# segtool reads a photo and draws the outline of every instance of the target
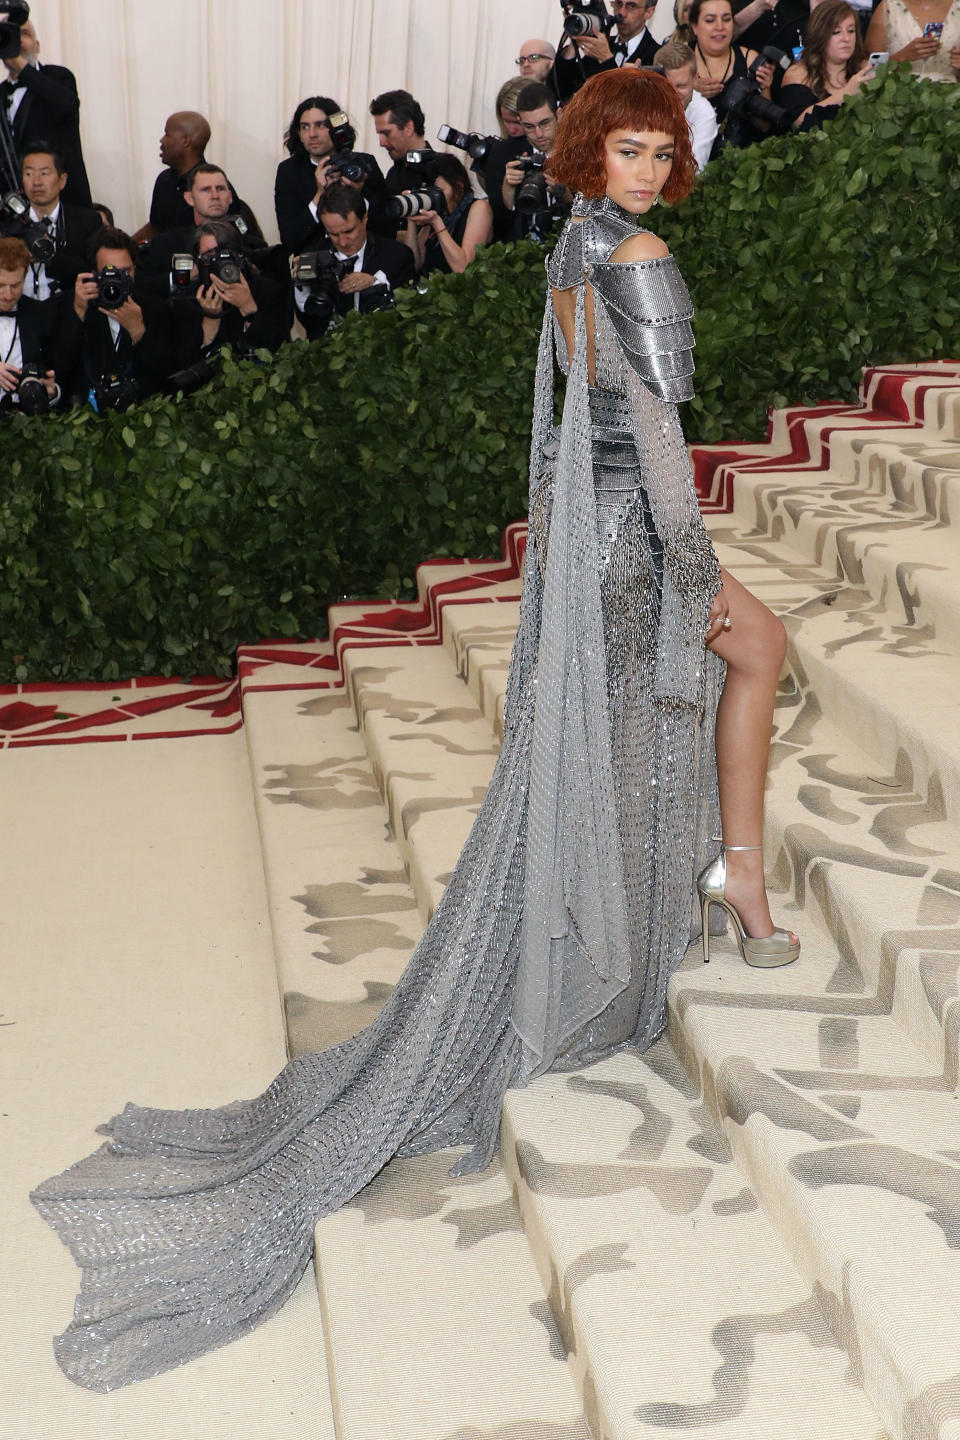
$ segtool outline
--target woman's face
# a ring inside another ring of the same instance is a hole
[[[501,118],[504,129],[508,138],[519,138],[524,134],[521,122],[517,114],[512,114],[505,110],[501,110]]]
[[[857,30],[857,22],[852,15],[840,19],[827,43],[825,57],[828,63],[845,64],[853,54],[856,46]]]
[[[613,130],[605,139],[606,195],[630,214],[642,215],[651,209],[671,173],[674,150],[674,138],[664,133],[639,130]]]
[[[445,197],[448,212],[452,211],[456,206],[460,198],[454,185],[443,176],[437,176],[435,183]]]
[[[729,0],[705,0],[697,20],[691,27],[700,48],[704,55],[717,56],[724,54],[729,50],[733,39],[733,15]]]
[[[307,154],[316,160],[332,152],[333,145],[326,113],[318,107],[312,107],[303,112],[298,125],[299,137]]]
[[[674,13],[676,24],[678,28],[686,25],[691,0],[675,0]]]

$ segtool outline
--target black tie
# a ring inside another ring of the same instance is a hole
[[[347,257],[342,263],[345,274],[355,271],[358,259],[358,255],[353,255],[355,256]]]

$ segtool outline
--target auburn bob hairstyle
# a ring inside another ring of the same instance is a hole
[[[628,65],[593,75],[562,109],[556,143],[548,164],[551,175],[557,182],[590,198],[600,198],[606,191],[605,140],[612,131],[659,132],[672,137],[674,145],[673,167],[662,191],[662,198],[671,204],[680,201],[692,190],[696,169],[683,104],[670,82],[655,72]]]

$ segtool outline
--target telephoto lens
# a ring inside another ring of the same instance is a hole
[[[437,186],[428,186],[420,190],[408,192],[391,198],[386,204],[385,209],[390,218],[399,221],[409,219],[430,209],[441,215],[446,214],[446,200],[442,191]]]

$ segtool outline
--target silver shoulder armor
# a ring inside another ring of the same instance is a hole
[[[689,293],[672,256],[631,263],[594,263],[586,268],[596,295],[603,303],[629,364],[652,393],[664,402],[675,403],[692,398],[694,392],[691,379],[694,369],[692,350],[694,339],[690,323],[693,313]]]

